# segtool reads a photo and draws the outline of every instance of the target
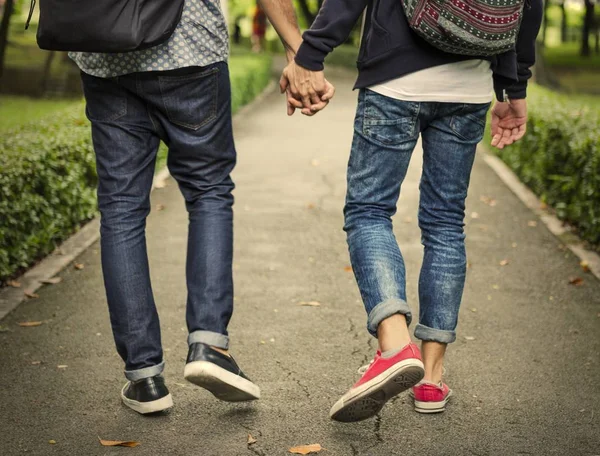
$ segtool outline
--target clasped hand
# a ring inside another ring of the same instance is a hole
[[[292,60],[283,71],[280,81],[280,85],[281,93],[286,93],[287,108],[287,112],[290,116],[294,114],[296,109],[300,109],[302,113],[307,116],[312,116],[325,108],[333,97],[335,93],[335,87],[325,79],[323,71],[310,71],[298,65]]]

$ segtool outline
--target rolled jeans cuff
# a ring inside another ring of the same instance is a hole
[[[165,363],[164,361],[159,364],[140,369],[128,371],[126,369],[124,372],[127,379],[131,381],[136,381],[141,380],[146,378],[150,378],[161,374],[164,371]]]
[[[407,325],[410,325],[412,318],[411,310],[406,301],[396,298],[392,298],[377,304],[371,311],[368,316],[367,329],[374,337],[377,337],[377,330],[380,323],[387,318],[396,314],[401,314],[405,316]]]
[[[225,350],[229,350],[229,337],[225,335],[215,332],[202,330],[198,330],[193,332],[189,334],[188,339],[188,345],[195,343],[202,343],[219,348]]]
[[[415,329],[414,333],[415,337],[423,341],[428,341],[442,343],[446,344],[453,343],[456,339],[456,331],[451,331],[431,328],[423,325],[422,324],[418,324]]]

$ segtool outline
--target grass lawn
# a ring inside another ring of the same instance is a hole
[[[37,99],[18,96],[10,96],[0,95],[0,131],[10,129],[29,122],[34,122],[67,108],[71,107],[82,102],[75,100]]]

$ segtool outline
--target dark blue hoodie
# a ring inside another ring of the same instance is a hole
[[[323,63],[326,57],[333,49],[346,41],[352,29],[359,19],[363,11],[367,8],[364,31],[357,63],[359,74],[355,88],[363,88],[388,81],[416,71],[440,65],[475,58],[471,56],[464,56],[446,53],[433,47],[415,33],[410,27],[403,11],[401,0],[325,0],[313,25],[303,36],[304,40],[295,59],[298,64],[310,70],[319,71],[323,69]],[[516,50],[491,58],[494,75],[494,86],[497,97],[502,101],[505,92],[510,99],[525,98],[528,79],[531,77],[531,68],[535,61],[535,41],[541,24],[543,8],[542,0],[527,0],[516,48]]]

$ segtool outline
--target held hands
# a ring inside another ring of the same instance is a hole
[[[287,112],[289,116],[293,115],[296,109],[300,109],[303,115],[312,116],[325,108],[333,97],[335,93],[335,89],[333,85],[326,80],[322,71],[310,71],[296,64],[292,59],[283,71],[280,81],[280,85],[281,93],[285,93],[287,98]]]
[[[526,134],[527,114],[527,104],[525,99],[515,99],[508,102],[496,102],[492,110],[492,137],[491,146],[501,149],[521,139]]]

